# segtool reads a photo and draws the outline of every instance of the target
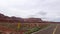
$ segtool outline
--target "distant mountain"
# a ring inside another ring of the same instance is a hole
[[[23,18],[12,16],[13,17],[5,16],[5,15],[0,13],[0,22],[12,22],[10,23],[16,22],[27,23],[27,22],[30,23],[42,22],[43,21],[39,18]]]
[[[38,21],[38,23],[43,21],[39,18],[28,18],[23,20],[25,21],[23,22],[35,23],[37,23]]]

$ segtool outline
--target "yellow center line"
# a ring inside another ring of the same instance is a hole
[[[58,24],[57,24],[53,32],[53,34],[55,34],[55,33],[57,29]]]

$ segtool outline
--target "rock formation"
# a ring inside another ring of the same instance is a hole
[[[24,22],[29,23],[35,23],[43,21],[39,18],[21,18],[13,16],[11,17],[6,16],[0,13],[0,22],[12,22],[10,23],[15,22],[17,22],[26,23]]]

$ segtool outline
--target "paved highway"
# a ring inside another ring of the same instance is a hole
[[[47,29],[41,30],[43,31],[39,31],[37,32],[32,34],[60,34],[60,24],[52,24],[52,26]]]

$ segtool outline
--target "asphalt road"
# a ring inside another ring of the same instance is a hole
[[[52,26],[47,29],[40,31],[39,31],[33,34],[60,34],[60,24],[53,24]]]
[[[58,25],[56,30],[55,34],[60,34],[60,25]]]

